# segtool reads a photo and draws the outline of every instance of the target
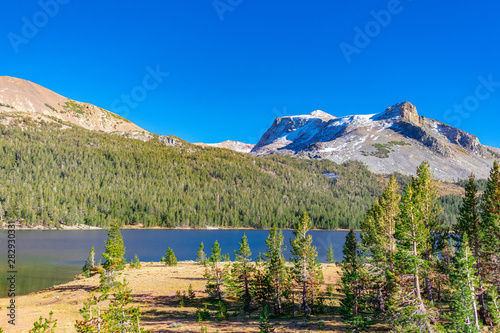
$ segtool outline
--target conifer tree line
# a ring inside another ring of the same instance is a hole
[[[207,226],[269,228],[273,225],[283,228],[293,228],[293,221],[306,209],[315,229],[359,228],[359,221],[365,212],[382,192],[385,177],[373,174],[360,162],[347,162],[340,165],[326,160],[304,160],[283,156],[256,157],[223,149],[196,146],[180,140],[182,146],[165,146],[156,139],[146,142],[87,130],[68,124],[70,128],[60,129],[61,124],[43,123],[38,127],[20,117],[23,129],[17,124],[0,126],[0,220],[17,220],[24,225],[40,224],[50,226],[85,224],[107,228],[115,219],[121,225],[132,225],[203,228]],[[458,211],[457,198],[445,201],[445,213],[449,216]],[[340,176],[337,183],[322,174],[332,172]],[[407,182],[409,177],[397,175],[402,182]]]
[[[289,241],[292,257],[288,263],[283,255],[286,248],[282,232],[275,225],[271,228],[266,241],[267,251],[253,259],[251,250],[246,235],[242,237],[239,249],[235,251],[235,260],[231,263],[228,256],[222,255],[222,251],[217,240],[213,245],[210,256],[205,261],[197,260],[200,264],[205,264],[206,291],[209,296],[221,302],[229,298],[234,299],[241,304],[241,310],[248,315],[257,310],[262,310],[262,316],[268,318],[270,312],[274,316],[292,315],[293,316],[323,313],[325,308],[324,304],[325,294],[322,287],[324,280],[323,273],[319,262],[316,247],[312,245],[312,236],[308,233],[311,227],[310,219],[307,213],[303,212],[294,225],[293,236]],[[204,254],[198,250],[198,258],[205,258]]]
[[[389,325],[396,332],[480,332],[489,327],[500,331],[498,289],[500,282],[500,170],[498,161],[494,163],[481,200],[478,195],[478,189],[473,174],[468,180],[456,224],[451,228],[447,227],[440,216],[441,210],[438,199],[437,183],[434,179],[428,162],[423,162],[417,169],[416,175],[401,192],[397,180],[393,177],[379,199],[375,200],[361,224],[361,242],[357,241],[352,230],[347,236],[343,253],[341,285],[339,289],[344,295],[341,304],[340,313],[352,332],[370,331],[370,325],[377,322]]]

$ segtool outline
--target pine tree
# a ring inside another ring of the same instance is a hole
[[[350,331],[355,332],[363,331],[370,323],[370,321],[360,314],[360,305],[362,302],[361,287],[361,274],[362,266],[360,260],[360,256],[355,235],[352,228],[346,236],[345,243],[343,249],[343,259],[340,265],[341,265],[342,273],[339,291],[343,293],[344,297],[341,299],[339,312],[344,320],[349,326]]]
[[[104,259],[103,270],[101,273],[101,288],[107,288],[112,287],[115,282],[115,273],[125,268],[126,262],[124,257],[125,251],[123,240],[118,222],[114,221],[108,230],[108,239],[105,243],[105,250],[102,255]]]
[[[225,269],[221,264],[223,257],[221,254],[221,249],[218,241],[215,241],[211,251],[211,255],[208,261],[208,266],[205,270],[204,276],[207,280],[206,287],[206,292],[212,297],[222,301],[223,292],[222,290],[224,281],[227,273]]]
[[[310,229],[309,217],[306,212],[303,212],[295,226],[293,231],[294,239],[290,239],[292,259],[291,260],[294,264],[294,273],[301,290],[301,307],[305,315],[309,315],[312,312],[311,305],[315,303],[313,298],[310,303],[307,296],[312,294],[314,298],[313,288],[317,288],[318,280],[322,275],[318,272],[320,267],[317,258],[317,254],[316,247],[312,246],[312,236],[307,234]]]
[[[361,234],[362,242],[360,246],[361,250],[366,254],[363,256],[366,266],[368,277],[373,285],[376,295],[378,309],[381,313],[386,311],[385,304],[392,294],[393,283],[392,278],[394,271],[394,258],[396,251],[395,231],[400,212],[399,203],[401,198],[398,193],[399,189],[395,176],[392,176],[380,199],[375,201],[370,209],[367,213],[365,218],[361,223]]]
[[[434,259],[437,250],[436,244],[441,240],[440,238],[443,231],[442,226],[443,221],[440,217],[442,209],[438,202],[438,183],[435,181],[428,162],[424,161],[416,170],[417,177],[411,180],[417,194],[416,206],[420,211],[419,213],[423,221],[425,227],[430,233],[422,253],[424,259],[428,265],[428,267],[423,275],[424,279],[424,285],[427,298],[431,303],[434,301],[432,290],[432,281],[436,274],[437,267]]]
[[[266,304],[263,308],[259,318],[259,329],[260,329],[259,333],[270,333],[274,332],[275,329],[270,322],[269,317],[268,307]]]
[[[139,332],[144,333],[149,332],[140,327],[140,319],[141,313],[139,307],[132,307],[128,305],[134,301],[131,295],[132,291],[128,286],[128,282],[125,280],[122,282],[117,281],[112,289],[105,289],[101,295],[97,296],[92,293],[88,299],[84,302],[84,307],[79,310],[84,320],[77,320],[75,326],[78,333],[103,332]],[[109,304],[107,309],[104,304],[109,298]]]
[[[94,247],[92,247],[89,253],[89,255],[87,259],[85,260],[84,265],[82,268],[82,272],[85,277],[89,277],[92,269],[94,269],[95,265],[95,252]]]
[[[458,237],[457,241],[462,242],[463,238],[467,236],[474,258],[475,256],[476,263],[475,267],[479,285],[478,296],[478,300],[481,311],[482,319],[485,320],[485,311],[486,307],[484,295],[482,291],[483,287],[483,281],[485,277],[482,263],[486,261],[485,252],[485,246],[488,242],[486,235],[487,235],[487,226],[480,218],[479,200],[477,194],[477,188],[473,174],[471,174],[465,189],[465,194],[455,228],[455,233]]]
[[[489,176],[481,205],[482,209],[482,222],[484,225],[486,238],[484,237],[483,242],[485,257],[485,262],[480,272],[489,277],[489,279],[496,287],[500,286],[500,266],[498,263],[500,260],[500,166],[497,160],[495,161]]]
[[[205,265],[207,260],[206,257],[206,255],[204,251],[204,245],[202,241],[198,249],[196,258],[196,262],[202,265]]]
[[[135,254],[134,259],[131,260],[130,265],[131,268],[140,268],[141,266],[140,260],[139,259],[137,255],[138,254]]]
[[[492,219],[496,221],[500,215],[500,165],[498,161],[495,161],[493,167],[490,172],[490,175],[488,179],[486,189],[483,196],[482,209],[483,207],[483,219],[486,220]]]
[[[494,328],[494,332],[500,332],[500,304],[499,297],[496,286],[492,286],[488,291],[488,294],[491,300],[488,303],[488,309],[491,315],[492,322],[495,326]]]
[[[246,313],[249,314],[251,309],[251,304],[252,300],[251,293],[251,284],[253,276],[255,269],[251,262],[251,251],[245,233],[240,242],[240,247],[238,251],[235,250],[235,262],[233,266],[233,272],[232,277],[235,283],[237,291],[237,298],[243,302],[243,308]]]
[[[277,227],[273,226],[270,231],[266,240],[267,250],[264,254],[265,264],[265,281],[269,283],[265,286],[269,286],[269,298],[270,302],[273,306],[274,312],[276,315],[283,314],[283,308],[282,301],[283,303],[284,282],[286,275],[286,268],[285,270],[286,261],[282,252],[286,250],[286,246],[283,246],[284,241],[282,231],[278,231]]]
[[[336,262],[334,256],[334,252],[332,244],[330,244],[326,257],[327,262],[332,264]]]
[[[451,307],[453,311],[450,317],[452,323],[451,327],[454,332],[468,332],[470,333],[481,332],[481,329],[478,317],[478,308],[476,300],[477,278],[476,279],[475,259],[470,250],[467,235],[464,235],[461,243],[457,245],[460,249],[456,255],[454,267],[450,275],[451,285],[453,289]]]
[[[174,251],[169,247],[166,252],[165,256],[164,256],[163,260],[167,266],[177,266],[177,260],[175,256]]]
[[[394,325],[403,325],[412,329],[423,330],[430,332],[434,331],[431,325],[431,320],[436,317],[436,312],[430,307],[425,304],[421,297],[420,281],[429,267],[429,262],[426,258],[426,252],[431,241],[431,234],[428,216],[426,210],[430,207],[424,207],[429,204],[426,199],[428,195],[421,192],[428,189],[428,186],[422,186],[429,183],[428,164],[424,162],[417,170],[417,175],[425,177],[423,179],[413,178],[411,183],[406,188],[400,206],[400,219],[396,226],[395,236],[398,245],[395,260],[395,272],[397,276],[397,290],[393,295],[391,311],[394,316]]]

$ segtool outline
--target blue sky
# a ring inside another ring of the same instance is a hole
[[[0,16],[0,74],[31,80],[72,99],[91,103],[119,113],[146,129],[159,134],[173,134],[191,142],[217,142],[229,139],[255,143],[277,116],[309,113],[317,108],[336,115],[377,113],[398,102],[409,101],[416,105],[420,115],[440,120],[477,135],[482,143],[500,147],[498,129],[500,122],[500,26],[498,19],[500,4],[493,2],[407,0],[338,2],[329,0],[289,1],[209,0],[149,1],[42,0],[4,3]]]

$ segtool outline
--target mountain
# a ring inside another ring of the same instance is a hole
[[[1,123],[5,124],[9,123],[22,116],[28,118],[36,122],[53,122],[74,124],[89,130],[100,131],[146,140],[151,136],[149,132],[120,116],[91,104],[79,102],[69,99],[39,85],[29,81],[11,77],[0,76],[0,113],[2,117]]]
[[[340,163],[350,160],[358,160],[366,164],[371,172],[378,173],[387,173],[398,172],[409,175],[414,173],[418,165],[424,160],[428,160],[433,170],[435,177],[444,180],[465,179],[472,172],[479,178],[487,178],[494,159],[500,158],[500,149],[482,145],[476,136],[438,121],[418,115],[416,107],[407,101],[387,108],[384,112],[365,115],[355,115],[336,117],[322,111],[315,111],[308,115],[290,116],[277,118],[269,129],[251,151],[251,155],[260,156],[272,154],[289,155],[310,158],[328,159]]]
[[[228,140],[218,143],[204,144],[206,143],[193,143],[196,145],[202,146],[206,146],[218,148],[223,148],[232,150],[237,152],[246,153],[250,153],[255,145],[253,144],[249,144],[238,141]]]

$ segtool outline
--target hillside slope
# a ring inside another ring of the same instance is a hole
[[[301,211],[307,209],[317,228],[333,228],[355,226],[366,210],[381,192],[384,176],[375,177],[361,163],[351,162],[340,165],[330,161],[305,161],[279,156],[257,157],[224,149],[195,146],[177,138],[155,136],[149,141],[131,139],[96,131],[90,131],[68,123],[36,123],[21,115],[17,121],[21,124],[0,125],[0,148],[2,155],[0,162],[0,201],[4,220],[21,219],[23,224],[72,225],[83,223],[95,226],[107,226],[111,219],[118,219],[122,224],[171,227],[268,227],[275,223],[282,227],[291,227]],[[336,173],[339,177],[338,182],[323,173]]]
[[[3,123],[6,124],[13,118],[20,114],[31,118],[36,121],[44,120],[50,122],[54,121],[55,119],[74,124],[89,130],[100,131],[117,134],[124,135],[141,139],[147,139],[150,135],[150,133],[124,118],[118,115],[88,103],[79,102],[69,99],[39,85],[29,81],[11,77],[0,76],[0,112],[3,116]]]

